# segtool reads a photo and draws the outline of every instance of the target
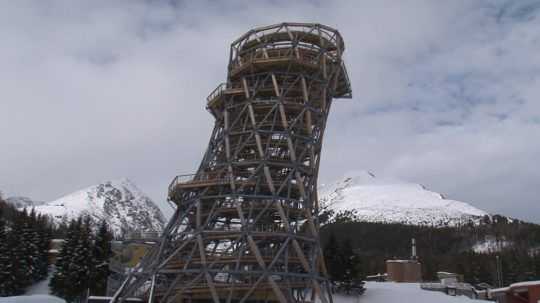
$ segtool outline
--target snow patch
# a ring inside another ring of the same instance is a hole
[[[406,302],[429,303],[463,303],[486,302],[481,300],[473,300],[464,296],[449,296],[441,292],[433,291],[428,291],[420,289],[420,284],[416,283],[374,282],[366,282],[366,292],[359,297],[334,295],[333,299],[335,303],[360,303],[364,302],[369,303],[401,303]]]
[[[479,241],[472,246],[472,250],[476,253],[490,253],[499,252],[503,250],[508,247],[511,247],[513,243],[510,241],[504,239],[502,240],[498,240],[494,238],[496,237],[487,237],[483,240]]]

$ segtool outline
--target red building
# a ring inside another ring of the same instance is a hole
[[[422,281],[421,272],[421,263],[416,260],[386,260],[387,275],[387,279],[390,281],[397,282],[416,283]]]
[[[507,287],[489,290],[489,298],[494,299],[499,303],[536,303],[540,302],[540,281],[531,281],[529,282],[523,282],[512,284]]]

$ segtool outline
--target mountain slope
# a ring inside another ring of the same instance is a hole
[[[348,175],[337,182],[321,188],[320,200],[323,207],[327,207],[337,213],[345,211],[352,211],[358,220],[369,222],[398,223],[413,225],[446,226],[453,226],[470,221],[477,221],[489,214],[464,202],[445,199],[443,195],[428,190],[419,184],[410,183],[389,179],[381,179],[368,172],[356,172]]]
[[[11,196],[13,197],[9,197],[4,201],[11,204],[17,208],[32,208],[32,207],[44,204],[44,202],[39,201],[35,201],[27,197],[21,196]]]
[[[86,188],[65,196],[59,199],[35,207],[35,210],[40,213],[49,215],[57,222],[74,219],[81,215],[87,215],[93,218],[97,222],[104,220],[110,225],[115,234],[120,235],[136,232],[157,232],[161,231],[165,223],[165,218],[154,202],[143,193],[128,179],[121,179],[114,181],[110,181]]]

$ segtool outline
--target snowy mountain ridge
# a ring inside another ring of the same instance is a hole
[[[423,185],[405,182],[396,179],[380,178],[369,172],[362,171],[350,173],[337,182],[320,188],[320,201],[322,207],[326,207],[336,213],[347,211],[352,212],[357,220],[369,222],[398,223],[412,225],[443,226],[453,226],[471,221],[477,222],[488,213],[463,202],[446,199],[442,194],[427,190]]]
[[[140,232],[158,232],[162,230],[165,224],[165,218],[156,204],[148,197],[137,188],[135,184],[128,179],[123,179],[104,182],[72,193],[53,201],[33,206],[37,213],[49,215],[57,223],[74,219],[82,215],[89,215],[95,222],[106,221],[116,235],[122,235]]]
[[[31,208],[35,206],[44,204],[44,202],[39,201],[35,201],[28,197],[20,196],[14,196],[6,198],[6,202],[20,209],[21,208]]]

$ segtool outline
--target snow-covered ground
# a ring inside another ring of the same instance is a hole
[[[427,303],[465,303],[484,302],[486,301],[473,300],[463,296],[453,297],[440,292],[421,290],[419,283],[404,283],[382,282],[366,282],[367,291],[361,296],[350,296],[334,295],[333,299],[335,303],[398,303],[408,302]],[[31,296],[20,296],[16,297],[0,298],[0,303],[65,303],[65,301],[56,297],[44,295],[33,295]]]
[[[66,303],[64,300],[57,297],[52,296],[48,295],[32,295],[30,296],[19,296],[0,298],[0,303]]]
[[[47,278],[29,287],[26,291],[25,295],[29,296],[36,295],[47,295],[50,293],[49,288],[49,283],[55,268],[54,266],[50,266],[49,273]]]
[[[453,297],[440,292],[421,290],[419,283],[404,283],[382,282],[366,282],[366,292],[362,295],[358,297],[348,297],[336,295],[334,297],[334,303],[404,303],[408,302],[427,303],[464,303],[485,302],[487,301],[473,300],[464,296]]]
[[[54,267],[50,268],[48,278],[37,283],[28,288],[24,296],[17,296],[0,298],[0,303],[66,303],[63,299],[49,295],[49,289],[48,285],[53,272],[54,272]]]
[[[337,212],[346,211],[353,211],[356,218],[361,221],[372,222],[397,223],[416,225],[427,225],[432,226],[455,225],[468,222],[470,220],[477,221],[488,213],[463,202],[447,199],[442,194],[431,191],[419,184],[410,183],[394,179],[376,177],[372,172],[350,172],[340,180],[332,184],[320,187],[321,204]]]

